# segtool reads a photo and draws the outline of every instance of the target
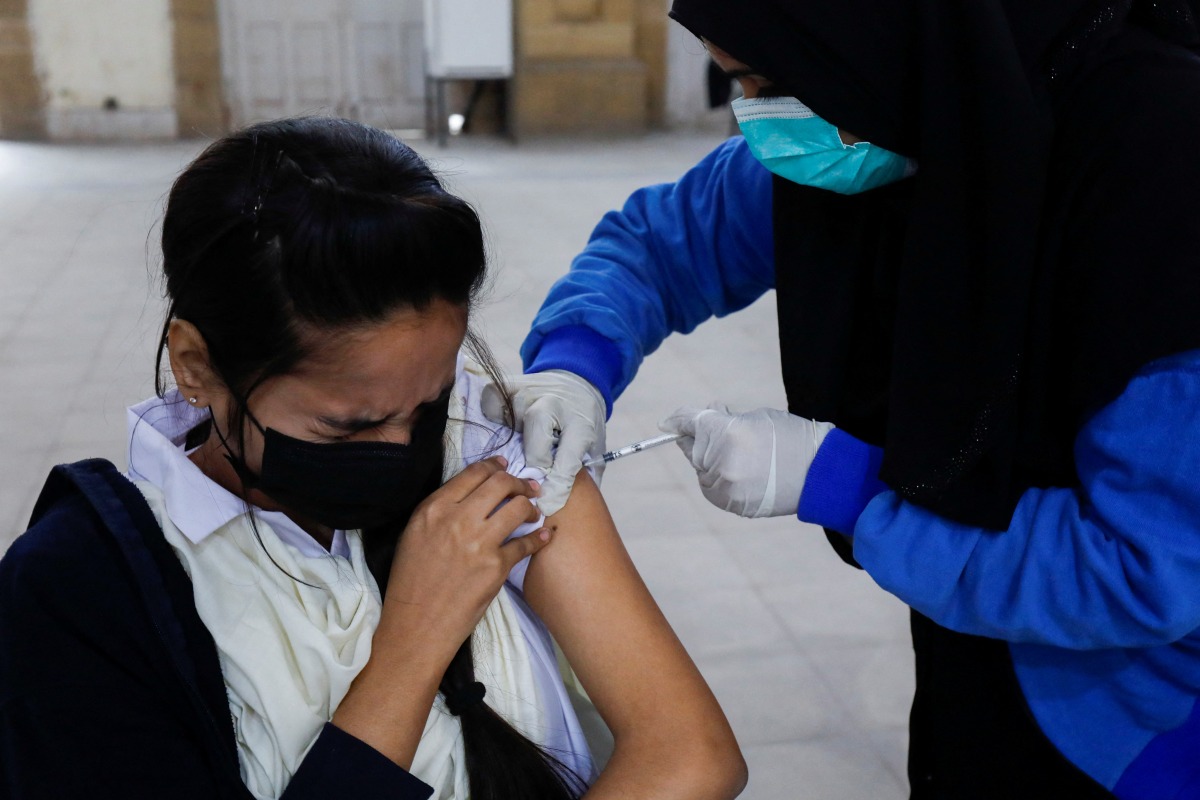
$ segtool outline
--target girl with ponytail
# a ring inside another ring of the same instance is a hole
[[[0,795],[13,798],[428,798],[472,800],[734,797],[745,783],[745,765],[721,710],[631,565],[594,484],[584,472],[565,508],[546,519],[536,507],[542,473],[525,466],[519,435],[484,418],[479,400],[486,381],[502,382],[484,344],[469,332],[470,309],[487,273],[483,237],[475,210],[445,189],[415,152],[381,131],[343,120],[310,118],[260,124],[214,142],[175,181],[161,232],[169,311],[160,341],[175,387],[158,375],[158,395],[130,409],[129,472],[93,460],[55,469],[29,528],[0,565]],[[597,710],[612,733],[612,758],[594,758],[579,714]],[[559,673],[555,641],[575,669],[594,706]]]

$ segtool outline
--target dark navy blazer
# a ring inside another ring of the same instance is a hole
[[[191,584],[138,489],[105,460],[91,460],[54,468],[42,492],[28,532],[18,538],[0,563],[0,797],[16,800],[94,798],[197,800],[251,800],[252,796],[241,781],[234,732],[216,647],[196,611]],[[327,724],[283,795],[284,800],[313,800],[344,797],[360,800],[427,800],[433,790],[370,746]]]

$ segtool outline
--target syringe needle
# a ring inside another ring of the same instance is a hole
[[[637,442],[618,449],[607,452],[600,457],[592,459],[584,463],[585,468],[608,463],[633,454],[676,441],[684,436],[680,434],[665,434]]]

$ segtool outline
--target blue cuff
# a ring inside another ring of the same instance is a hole
[[[1200,771],[1197,767],[1195,754],[1200,751],[1200,703],[1198,700],[1187,722],[1179,727],[1161,734],[1154,738],[1124,772],[1113,790],[1115,796],[1132,800],[1147,798],[1177,798],[1196,797],[1200,787]]]
[[[813,523],[848,535],[852,534],[858,519],[872,499],[889,489],[878,477],[884,450],[865,443],[837,428],[830,431],[821,445],[807,474],[799,503],[798,516],[801,521]]]
[[[611,417],[614,398],[613,388],[620,380],[622,372],[621,354],[616,344],[588,327],[580,326],[564,326],[549,333],[543,340],[538,350],[525,370],[527,374],[555,369],[566,370],[582,377],[598,389],[605,399],[607,416]]]

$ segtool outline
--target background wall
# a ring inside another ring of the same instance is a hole
[[[173,19],[173,54],[175,85],[175,108],[178,120],[178,129],[180,137],[214,137],[228,129],[228,113],[222,82],[220,58],[220,36],[216,0],[170,0],[171,15]]]
[[[29,24],[33,34],[34,60],[46,98],[46,127],[51,138],[113,138],[134,139],[171,137],[177,134],[170,0],[28,0]]]
[[[0,134],[10,138],[41,138],[45,136],[45,122],[43,112],[41,87],[35,72],[32,43],[28,24],[26,0],[0,0]]]
[[[726,107],[713,110],[708,109],[706,71],[710,60],[699,40],[684,27],[668,19],[665,48],[667,81],[664,114],[666,126],[673,129],[711,131],[717,133],[733,133],[731,111]],[[671,7],[668,0],[665,8]]]
[[[517,0],[516,39],[517,54],[512,117],[514,129],[519,136],[586,132],[616,134],[643,131],[648,125],[649,71],[647,63],[639,56],[639,9],[638,0]]]
[[[228,129],[230,100],[221,72],[222,46],[216,0],[0,0],[0,134],[9,138],[130,139],[212,136]],[[671,0],[517,0],[517,74],[513,89],[512,120],[518,134],[633,133],[662,127],[724,134],[731,130],[728,110],[708,111],[705,78],[706,55],[696,39],[666,16]]]

